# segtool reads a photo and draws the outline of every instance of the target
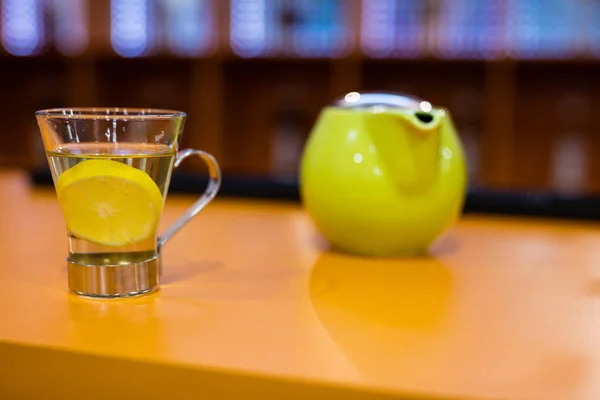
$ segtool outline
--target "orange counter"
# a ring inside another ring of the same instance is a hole
[[[359,259],[329,252],[305,214],[297,205],[225,200],[215,201],[165,247],[163,287],[152,295],[124,300],[87,300],[68,293],[65,259],[67,242],[60,211],[52,189],[33,189],[20,173],[0,172],[0,399],[132,398],[161,399],[206,398],[309,399],[584,399],[600,399],[600,225],[594,224],[477,216],[468,216],[432,249],[432,257],[403,260]],[[163,226],[174,220],[194,199],[171,195],[168,200]]]

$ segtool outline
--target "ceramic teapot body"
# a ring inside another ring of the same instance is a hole
[[[408,106],[374,104],[363,107],[331,106],[323,109],[305,145],[300,170],[300,188],[303,205],[319,230],[335,248],[341,251],[360,255],[386,257],[420,255],[460,216],[464,200],[467,180],[464,153],[448,110],[434,108],[427,102],[417,102]]]

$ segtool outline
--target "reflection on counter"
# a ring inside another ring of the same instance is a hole
[[[408,336],[415,335],[427,336],[443,329],[446,314],[451,302],[453,287],[452,274],[441,260],[432,257],[412,258],[392,260],[355,257],[332,252],[328,252],[320,255],[313,267],[310,282],[311,301],[319,318],[323,324],[337,340],[344,341],[344,337],[356,344],[378,347],[377,337],[388,330],[395,335],[400,331]]]

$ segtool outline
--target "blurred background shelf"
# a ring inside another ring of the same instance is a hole
[[[176,108],[186,111],[189,116],[181,146],[202,148],[216,155],[226,175],[253,178],[294,184],[302,147],[321,108],[350,91],[372,90],[397,91],[413,94],[451,111],[467,152],[472,190],[537,191],[569,196],[586,196],[600,194],[599,136],[593,120],[594,107],[600,100],[600,1],[596,0],[362,0],[0,0],[0,94],[0,135],[7,145],[0,147],[0,166],[16,166],[41,171],[46,163],[33,115],[36,109],[67,106],[107,106]],[[185,170],[201,173],[201,166],[192,164]]]

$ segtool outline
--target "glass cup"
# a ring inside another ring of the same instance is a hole
[[[219,165],[213,156],[200,150],[178,150],[186,116],[184,112],[157,109],[108,108],[63,108],[37,111],[36,116],[57,195],[66,225],[69,245],[68,267],[69,289],[80,295],[95,297],[124,297],[147,293],[158,287],[161,272],[160,253],[164,244],[210,202],[218,192],[221,181]],[[163,234],[159,235],[157,229],[167,194],[173,168],[192,155],[198,156],[208,165],[209,183],[203,195]]]

